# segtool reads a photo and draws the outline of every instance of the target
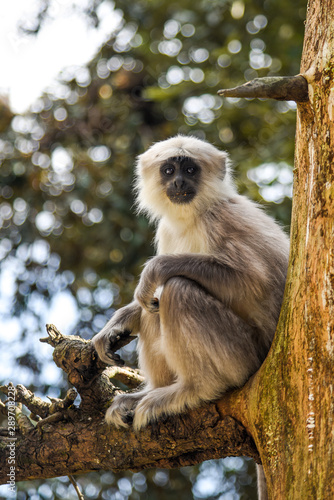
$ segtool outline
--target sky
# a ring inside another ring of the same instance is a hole
[[[120,14],[114,10],[114,3],[110,0],[105,0],[100,6],[97,13],[101,23],[97,29],[92,27],[84,16],[74,7],[80,5],[82,8],[90,4],[90,0],[51,0],[50,17],[44,24],[37,36],[22,34],[19,29],[20,23],[32,20],[39,4],[38,0],[3,0],[0,4],[0,94],[8,95],[11,108],[17,113],[23,113],[41,94],[45,89],[55,81],[61,70],[69,66],[79,66],[83,65],[93,58],[99,48],[108,38],[120,21]]]
[[[84,65],[93,58],[102,44],[107,41],[113,31],[121,21],[121,14],[114,10],[114,4],[109,0],[103,2],[97,12],[101,22],[97,29],[90,26],[87,17],[73,11],[73,5],[80,5],[82,9],[92,0],[50,0],[52,18],[46,21],[37,36],[22,35],[19,30],[20,23],[34,18],[38,4],[38,0],[2,0],[0,6],[0,95],[8,95],[10,105],[15,113],[24,113],[42,93],[44,89],[54,85],[60,72],[66,67]],[[16,369],[14,360],[16,355],[27,348],[19,337],[20,327],[20,318],[4,318],[4,312],[9,310],[12,297],[11,283],[15,274],[10,263],[2,271],[0,278],[0,342],[2,346],[0,354],[0,364],[3,378],[11,380],[15,383],[19,381],[29,383],[27,375]],[[77,320],[78,311],[73,299],[65,292],[59,292],[50,305],[38,305],[46,323],[55,323],[62,332],[68,334]],[[56,383],[60,372],[51,361],[52,351],[49,346],[36,342],[36,349],[46,358],[50,358],[50,362],[45,367],[47,373],[45,377],[49,383]],[[16,347],[9,350],[9,344]],[[26,342],[32,342],[28,337]]]
[[[0,5],[0,94],[7,94],[14,113],[24,113],[48,86],[53,86],[60,72],[66,67],[84,65],[93,58],[102,44],[107,41],[113,31],[121,21],[121,15],[114,7],[112,0],[104,0],[96,11],[100,21],[98,28],[93,28],[81,13],[83,8],[89,5],[92,0],[50,0],[50,17],[36,36],[23,35],[19,30],[20,22],[31,22],[35,19],[39,4],[38,0],[1,0]],[[278,202],[286,196],[291,196],[292,184],[291,168],[282,163],[262,165],[249,171],[249,177],[259,185],[263,196],[266,200]],[[60,292],[49,307],[40,307],[44,312],[45,322],[54,322],[63,333],[69,333],[76,322],[78,312],[76,306],[65,293]],[[9,338],[12,342],[17,340],[19,329],[19,318],[14,318],[4,321],[1,317],[8,308],[12,296],[9,284],[14,275],[14,271],[8,267],[6,275],[0,276],[0,343]],[[14,365],[9,359],[9,352],[4,350],[0,356],[0,366],[6,364],[9,372]],[[279,183],[272,182],[277,176],[277,169],[279,169]],[[81,6],[76,11],[72,6]]]

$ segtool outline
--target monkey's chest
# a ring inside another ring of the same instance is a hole
[[[199,253],[204,254],[209,253],[207,237],[205,231],[201,231],[198,227],[188,227],[190,228],[175,229],[172,231],[169,230],[161,231],[158,246],[158,253],[162,254]]]

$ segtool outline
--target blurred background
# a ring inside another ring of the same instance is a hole
[[[68,387],[62,373],[52,362],[52,348],[38,341],[45,333],[45,323],[53,323],[65,334],[76,333],[88,340],[102,328],[115,309],[130,301],[142,265],[152,253],[152,230],[145,219],[134,215],[132,185],[134,159],[152,143],[178,133],[195,135],[229,151],[236,173],[238,189],[260,203],[288,230],[290,222],[296,103],[217,97],[217,89],[231,87],[257,77],[298,74],[307,0],[203,0],[199,1],[139,0],[13,0],[9,6],[0,6],[0,61],[2,65],[0,111],[0,383],[22,383],[41,396],[61,397]],[[256,499],[256,489],[253,461],[238,456],[179,470],[155,470],[135,474],[91,473],[77,479],[87,499],[182,499]],[[17,499],[77,499],[67,477],[53,480],[19,483]],[[136,363],[135,347],[133,343],[123,349],[121,355],[133,367]],[[0,487],[0,498],[7,498],[7,487]]]

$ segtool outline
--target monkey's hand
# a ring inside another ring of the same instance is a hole
[[[107,364],[116,365],[122,365],[124,364],[120,357],[115,352],[129,342],[129,337],[137,334],[139,330],[141,311],[141,306],[135,301],[130,304],[118,310],[104,327],[92,340],[94,346],[100,359]]]
[[[157,313],[159,310],[159,299],[161,292],[160,286],[164,283],[160,282],[157,264],[158,262],[158,257],[155,257],[147,262],[143,271],[140,277],[140,279],[134,295],[135,298],[142,307],[149,312],[153,313]]]
[[[127,330],[123,330],[120,325],[116,325],[107,330],[106,326],[98,335],[93,338],[92,342],[97,353],[100,359],[106,364],[120,366],[124,365],[124,363],[120,356],[114,352],[120,348],[124,345],[123,340],[131,335],[131,331]]]

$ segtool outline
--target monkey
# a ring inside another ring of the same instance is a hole
[[[135,431],[162,417],[178,414],[219,398],[228,390],[243,386],[262,364],[270,348],[278,320],[285,286],[289,252],[289,239],[279,224],[254,202],[238,193],[233,180],[231,164],[228,154],[207,142],[192,136],[179,135],[154,144],[138,158],[135,171],[135,188],[138,212],[145,213],[156,226],[155,240],[156,255],[147,261],[141,274],[131,303],[117,311],[105,326],[93,339],[94,346],[101,360],[109,364],[113,363],[110,346],[119,335],[125,332],[140,338],[137,347],[139,366],[145,376],[145,386],[137,392],[118,395],[106,412],[106,422],[119,427],[126,427],[132,424]]]

